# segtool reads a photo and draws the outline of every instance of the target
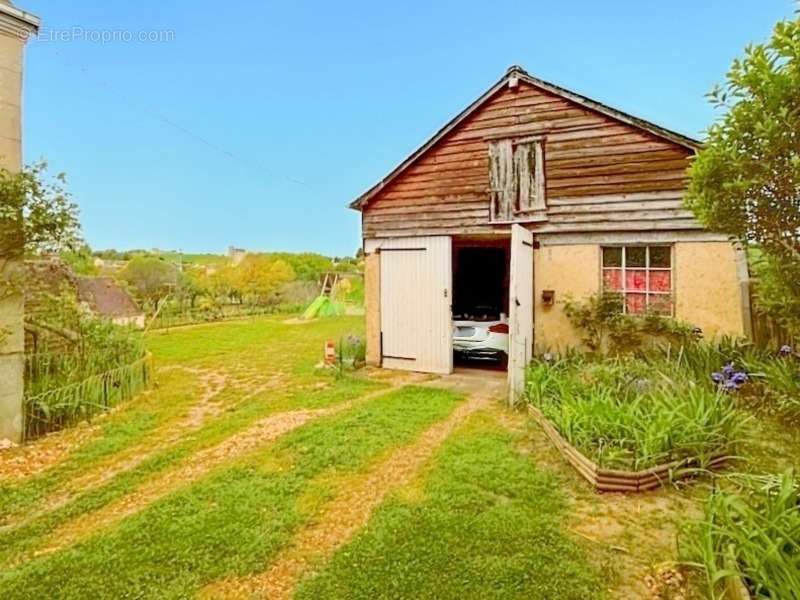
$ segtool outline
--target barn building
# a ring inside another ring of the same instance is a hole
[[[633,314],[653,309],[698,326],[707,338],[722,335],[744,336],[749,326],[749,299],[743,292],[748,267],[743,251],[723,235],[706,230],[681,203],[687,184],[687,166],[701,143],[532,76],[515,65],[487,91],[372,188],[353,201],[350,207],[361,212],[366,267],[367,361],[387,368],[449,374],[453,368],[453,317],[470,302],[496,302],[509,321],[508,373],[512,391],[522,389],[525,366],[535,351],[562,350],[581,341],[564,314],[562,301],[568,297],[578,300],[609,288],[624,294],[624,310]]]

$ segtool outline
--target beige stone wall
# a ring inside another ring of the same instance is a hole
[[[22,403],[24,366],[23,361],[24,338],[22,325],[24,310],[22,297],[0,302],[0,327],[7,327],[12,333],[0,349],[0,439],[9,439],[15,442],[21,441],[22,431]],[[0,31],[0,167],[18,171],[21,165],[21,102],[23,37]]]
[[[564,314],[563,307],[564,300],[569,297],[580,300],[598,292],[600,283],[600,246],[587,244],[579,245],[544,246],[534,252],[534,336],[536,352],[553,351],[557,352],[580,343],[580,336],[575,332]],[[541,298],[543,290],[555,290],[555,304],[551,306],[544,305]]]
[[[745,331],[734,246],[728,242],[695,242],[675,244],[674,257],[675,314],[676,318],[693,324],[701,328],[707,340],[722,335],[743,336]]]
[[[673,268],[676,318],[700,327],[707,340],[723,335],[741,336],[745,334],[741,291],[734,248],[732,244],[724,242],[680,242],[674,244],[674,263]],[[536,352],[557,351],[580,344],[580,335],[573,330],[563,311],[563,301],[570,296],[578,301],[600,291],[600,244],[544,246],[534,253],[535,309],[534,319]],[[541,301],[542,290],[555,290],[555,306],[545,306]]]
[[[380,332],[381,328],[380,319],[380,255],[376,252],[367,255],[365,261],[365,301],[366,323],[366,360],[368,365],[377,366],[381,364]]]

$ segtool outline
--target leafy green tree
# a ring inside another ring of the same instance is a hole
[[[140,299],[151,304],[154,310],[158,309],[159,301],[171,292],[175,291],[178,285],[179,273],[177,268],[171,263],[157,258],[145,256],[139,256],[132,259],[125,267],[120,274],[121,278],[126,281]]]
[[[800,19],[778,22],[768,43],[746,47],[744,58],[735,60],[728,74],[726,86],[715,88],[710,95],[711,101],[726,113],[709,128],[707,142],[690,168],[690,182],[686,203],[706,226],[758,247],[764,258],[753,266],[762,279],[760,309],[776,317],[800,336],[800,312],[788,312],[779,308],[800,305],[800,287],[795,276],[800,269]]]
[[[234,282],[235,287],[244,297],[248,297],[259,304],[267,303],[280,286],[295,279],[295,274],[292,268],[287,262],[264,255],[248,255],[235,268]]]
[[[80,239],[80,227],[77,208],[64,188],[65,176],[60,174],[50,178],[46,176],[47,164],[40,162],[15,173],[0,168],[0,303],[21,293],[24,283],[20,262],[24,256],[58,252],[76,246]],[[0,346],[10,332],[0,328]]]
[[[333,266],[332,260],[328,257],[319,254],[307,252],[303,253],[275,252],[259,255],[274,260],[279,260],[289,265],[294,273],[297,279],[304,280],[317,280],[321,273],[332,270]]]
[[[729,70],[727,86],[715,88],[710,95],[712,102],[727,112],[709,128],[707,141],[692,165],[687,203],[708,227],[760,245],[768,254],[800,258],[800,19],[778,23],[768,44],[748,46],[743,59],[737,59]]]

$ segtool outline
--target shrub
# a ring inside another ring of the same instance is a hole
[[[604,292],[590,296],[584,303],[569,299],[565,301],[564,310],[570,322],[582,335],[582,341],[590,351],[603,355],[616,355],[634,353],[656,343],[679,346],[687,346],[697,339],[696,329],[690,325],[652,312],[636,315],[624,314],[622,310],[623,302],[621,294],[614,292]]]
[[[741,576],[755,597],[790,599],[800,599],[800,505],[798,501],[798,483],[793,473],[788,472],[765,482],[746,478],[738,490],[730,491],[717,490],[708,498],[703,519],[685,526],[678,539],[682,557],[688,564],[705,572],[710,597],[724,598],[723,581],[728,576]]]
[[[752,262],[753,270],[758,280],[755,289],[755,307],[756,311],[767,316],[786,331],[788,335],[796,339],[800,339],[800,258],[791,259],[779,258],[766,255],[760,255]]]

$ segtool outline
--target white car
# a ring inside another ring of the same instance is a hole
[[[472,314],[455,315],[453,323],[453,348],[456,355],[463,358],[498,362],[503,365],[507,364],[508,348],[508,322],[505,314],[496,315],[476,313]]]

